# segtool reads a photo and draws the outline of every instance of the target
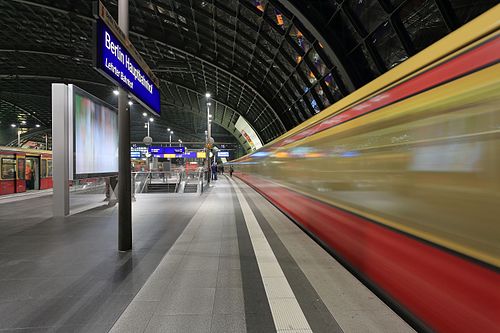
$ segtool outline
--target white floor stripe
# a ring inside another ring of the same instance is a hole
[[[235,182],[230,180],[237,195],[251,240],[259,268],[277,332],[312,332],[303,312],[267,240],[251,209],[244,196]]]

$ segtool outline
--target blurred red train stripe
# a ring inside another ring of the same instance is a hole
[[[491,64],[498,62],[500,58],[500,37],[496,37],[487,42],[436,67],[428,70],[417,76],[371,98],[341,113],[329,117],[319,123],[277,143],[276,146],[283,146],[302,139],[311,135],[335,126],[378,109],[429,89]]]
[[[449,252],[350,213],[305,196],[258,177],[237,173],[238,177],[253,187],[279,208],[326,244],[353,267],[424,323],[436,331],[449,332],[498,332],[500,327],[500,274],[488,268]]]

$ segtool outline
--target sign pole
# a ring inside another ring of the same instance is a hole
[[[118,102],[119,148],[118,157],[119,161],[118,184],[118,247],[119,251],[128,251],[132,249],[132,214],[131,191],[131,177],[130,154],[130,112],[128,102],[127,90],[120,88]],[[128,37],[129,15],[128,11],[129,7],[129,0],[119,0],[118,5],[118,24],[123,33]]]
[[[208,175],[208,183],[210,183],[211,179],[211,166],[210,149],[209,147],[211,135],[210,116],[210,110],[209,105],[210,107],[210,101],[208,96],[207,98],[207,155]]]

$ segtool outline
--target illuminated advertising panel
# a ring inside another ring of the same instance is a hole
[[[254,130],[242,116],[240,116],[235,124],[236,129],[241,133],[252,149],[252,150],[256,150],[262,147],[262,143],[260,139]]]
[[[99,14],[95,24],[95,41],[94,64],[95,68],[109,79],[127,91],[132,95],[145,107],[156,114],[160,116],[161,110],[159,82],[142,58],[127,38],[121,34],[121,30],[117,29],[115,22],[101,3],[99,3]]]
[[[81,89],[73,85],[69,85],[72,102],[70,106],[72,109],[70,113],[73,120],[73,146],[73,160],[72,169],[75,178],[83,178],[104,175],[110,175],[118,173],[118,115],[116,110],[111,106]]]

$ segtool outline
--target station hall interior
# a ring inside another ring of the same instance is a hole
[[[0,0],[0,333],[68,332],[305,333],[500,332],[500,3],[491,0]]]

